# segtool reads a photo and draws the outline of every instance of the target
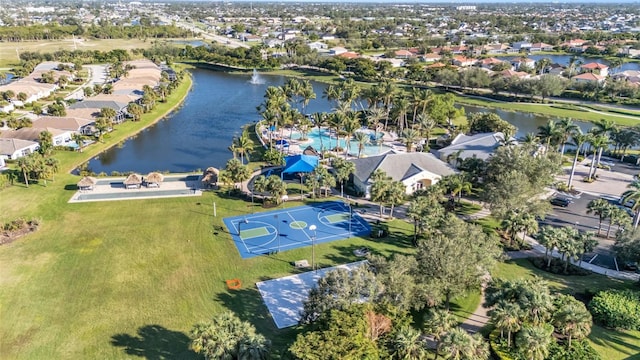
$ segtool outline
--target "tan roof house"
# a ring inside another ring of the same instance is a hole
[[[577,75],[571,78],[572,81],[574,81],[582,83],[590,83],[588,82],[603,84],[606,79],[606,77],[604,76],[592,73],[585,73]]]

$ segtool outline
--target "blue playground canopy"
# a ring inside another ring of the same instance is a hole
[[[282,172],[282,174],[289,173],[306,173],[311,172],[319,165],[319,160],[317,156],[309,155],[295,155],[293,156],[289,156],[285,158],[285,167]]]

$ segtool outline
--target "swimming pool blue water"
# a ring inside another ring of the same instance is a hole
[[[328,129],[321,129],[315,128],[307,134],[308,141],[300,144],[300,147],[303,149],[310,145],[315,149],[319,151],[326,150],[330,150],[336,147],[337,141],[335,136],[330,136]],[[370,137],[371,143],[365,146],[362,152],[364,154],[370,156],[381,154],[388,152],[391,148],[384,145],[375,145],[374,140],[376,133],[368,128],[363,130],[358,130],[367,133]],[[358,142],[351,139],[350,144],[349,154],[356,156],[358,155]],[[346,144],[344,137],[341,137],[339,141],[339,146],[345,150]],[[299,140],[301,136],[301,133],[296,134],[294,133],[293,138]],[[377,138],[381,140],[383,134],[379,132],[377,134]]]

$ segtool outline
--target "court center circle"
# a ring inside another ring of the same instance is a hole
[[[307,227],[307,223],[303,221],[294,221],[289,224],[289,226],[293,229],[299,229],[297,230],[303,229]]]

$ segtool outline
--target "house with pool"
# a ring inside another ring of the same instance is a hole
[[[408,195],[418,190],[429,187],[441,180],[443,176],[451,175],[457,173],[457,170],[450,165],[429,153],[416,152],[412,153],[389,153],[381,155],[349,160],[355,165],[355,171],[353,175],[353,183],[358,193],[364,194],[365,198],[370,198],[370,190],[372,183],[371,176],[376,170],[381,169],[395,181],[399,181],[404,184]]]

